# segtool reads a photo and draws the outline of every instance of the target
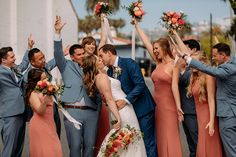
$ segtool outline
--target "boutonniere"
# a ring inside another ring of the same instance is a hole
[[[118,78],[121,74],[122,73],[122,69],[118,66],[119,67],[113,67],[113,76],[114,78]]]

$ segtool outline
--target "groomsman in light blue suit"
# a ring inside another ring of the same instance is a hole
[[[12,48],[10,47],[4,47],[0,49],[0,131],[3,143],[3,147],[2,151],[0,155],[2,157],[20,157],[23,149],[25,133],[25,121],[24,112],[25,108],[23,95],[21,87],[21,83],[22,77],[21,72],[27,68],[29,63],[28,58],[28,50],[25,54],[21,64],[19,66],[15,66],[15,62],[16,58]]]
[[[28,56],[30,64],[30,66],[25,72],[23,78],[23,87],[25,87],[28,81],[28,73],[32,68],[36,68],[40,69],[44,71],[47,77],[49,82],[51,82],[53,78],[50,72],[52,70],[56,67],[56,64],[55,59],[51,59],[50,61],[46,62],[45,56],[42,51],[37,48],[34,48],[29,51]],[[54,114],[54,119],[58,136],[60,138],[61,127],[61,123],[57,106],[57,105],[54,101],[53,110]],[[26,112],[25,112],[27,120],[29,122],[33,115],[33,112],[31,108],[27,103],[26,105]]]
[[[186,54],[182,54],[182,58],[185,59],[190,66],[215,77],[217,81],[217,91],[216,95],[217,105],[217,115],[219,118],[219,126],[221,138],[226,152],[227,157],[236,157],[236,57],[230,57],[230,47],[226,44],[220,43],[213,46],[213,52],[216,56],[214,58],[218,65],[217,67],[211,67],[191,58]]]
[[[113,45],[106,44],[99,49],[99,55],[102,59],[105,65],[109,67],[107,74],[112,77],[115,76],[121,83],[122,90],[126,93],[127,96],[125,100],[121,100],[117,102],[118,109],[120,109],[126,105],[126,103],[133,105],[136,115],[138,119],[141,130],[144,134],[144,141],[147,154],[148,157],[157,157],[157,150],[155,132],[155,127],[154,123],[155,117],[155,104],[153,99],[146,85],[140,68],[137,63],[133,60],[129,58],[122,58],[117,56],[117,53]],[[117,69],[118,66],[121,70],[120,75],[112,69]]]
[[[63,26],[61,23],[60,17],[57,18],[55,25],[56,34],[54,44],[54,55],[56,62],[57,67],[58,67],[62,77],[64,84],[64,91],[61,98],[62,102],[64,102],[64,107],[69,113],[73,118],[82,123],[81,129],[79,130],[75,128],[73,124],[68,119],[64,118],[64,123],[68,142],[70,151],[70,157],[93,157],[95,145],[97,128],[98,119],[101,102],[101,98],[98,96],[91,98],[88,96],[85,88],[83,82],[83,72],[80,66],[82,63],[82,59],[84,55],[84,50],[82,46],[77,44],[71,46],[69,52],[71,60],[65,59],[62,49],[62,41],[60,37],[60,33]]]

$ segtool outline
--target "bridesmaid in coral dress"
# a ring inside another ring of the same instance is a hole
[[[193,72],[190,79],[190,83],[188,89],[188,95],[193,95],[196,107],[196,111],[198,124],[198,136],[197,153],[196,157],[222,157],[223,155],[222,146],[219,133],[218,121],[215,115],[215,82],[214,78],[195,69],[193,69]],[[198,59],[203,62],[207,63],[207,59],[206,58],[202,53],[199,53],[195,55],[197,56],[192,56],[193,58]]]
[[[29,123],[30,155],[30,157],[62,157],[62,151],[60,141],[57,135],[56,130],[55,124],[53,116],[53,101],[52,96],[48,95],[44,95],[34,90],[38,81],[43,80],[47,77],[46,76],[44,72],[38,69],[31,69],[28,74],[28,82],[26,88],[26,102],[28,102],[32,108],[34,112],[32,117]]]
[[[155,113],[156,117],[155,119],[156,121],[156,129],[157,141],[158,155],[161,157],[182,157],[182,150],[181,146],[179,129],[177,111],[174,98],[172,92],[172,79],[170,75],[164,71],[164,65],[158,65],[156,69],[153,71],[152,76],[151,76],[154,83],[154,99],[157,105]]]
[[[133,20],[134,24],[137,31],[140,37],[147,49],[150,55],[157,65],[156,69],[153,72],[151,76],[154,84],[154,98],[156,105],[155,114],[156,136],[158,155],[160,157],[182,157],[182,150],[181,146],[178,119],[177,109],[172,91],[172,76],[175,69],[174,58],[172,54],[169,42],[167,38],[161,38],[157,40],[152,43],[150,41],[144,32],[143,32],[138,23],[134,18]]]

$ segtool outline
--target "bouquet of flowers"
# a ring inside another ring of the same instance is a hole
[[[140,140],[143,136],[141,132],[135,128],[128,125],[127,126],[122,128],[119,130],[112,129],[106,137],[102,145],[98,154],[98,156],[109,157],[118,157],[120,152],[127,149],[129,145],[134,143]]]
[[[133,2],[132,5],[131,3],[129,7],[124,7],[127,11],[128,9],[129,15],[130,15],[136,19],[137,21],[141,21],[142,18],[145,13],[142,8],[142,1],[140,0],[136,1],[138,2]]]
[[[170,11],[168,12],[163,12],[163,16],[161,18],[164,23],[163,25],[168,31],[175,30],[180,30],[184,27],[185,27],[186,22],[185,21],[186,15],[182,12],[180,10],[179,14],[178,12],[174,12]]]
[[[60,94],[61,91],[63,87],[60,87],[56,85],[49,83],[51,82],[45,81],[39,81],[36,86],[35,89],[36,91],[44,94],[49,95]]]
[[[112,8],[108,5],[110,4],[103,2],[99,2],[95,5],[95,9],[94,13],[95,15],[100,17],[102,14],[106,14],[107,15],[112,14],[112,10],[111,12]]]

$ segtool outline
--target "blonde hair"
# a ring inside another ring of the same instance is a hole
[[[167,38],[159,38],[159,39],[155,41],[152,43],[154,49],[154,43],[155,44],[158,43],[164,53],[165,56],[168,56],[173,59],[175,58],[173,57],[169,41]],[[156,57],[157,62],[160,63],[162,62],[162,59],[159,59]],[[154,55],[156,56],[155,53]],[[154,50],[153,48],[153,52]]]
[[[99,72],[96,64],[97,62],[97,57],[93,54],[88,54],[90,55],[86,55],[83,59],[83,64],[82,64],[84,76],[83,79],[84,85],[86,86],[87,92],[89,96],[94,96],[94,92],[95,93],[97,89],[95,83],[95,78],[96,76]]]
[[[207,100],[207,96],[206,83],[206,74],[200,71],[195,71],[197,72],[192,72],[190,79],[190,82],[188,87],[187,88],[187,97],[191,97],[192,95],[192,89],[195,83],[198,82],[199,84],[198,94],[199,96],[199,101],[202,102]],[[209,61],[205,54],[200,54],[200,56],[199,61],[205,62],[204,63],[209,65]]]

